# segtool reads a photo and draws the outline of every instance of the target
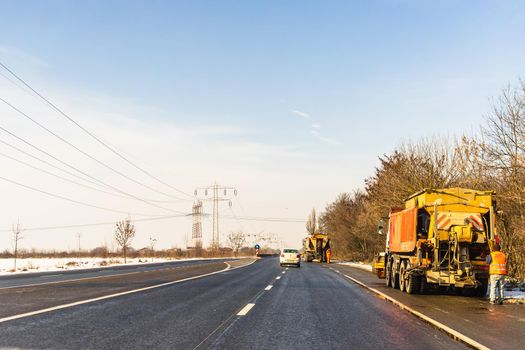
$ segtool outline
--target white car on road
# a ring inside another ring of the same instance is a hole
[[[296,249],[286,248],[281,251],[280,258],[280,266],[287,265],[295,265],[300,268],[301,260],[301,256],[298,250]]]

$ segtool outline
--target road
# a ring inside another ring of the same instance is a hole
[[[379,298],[326,267],[316,264],[305,264],[300,268],[280,268],[277,259],[269,258],[254,262],[247,260],[226,263],[214,261],[193,264],[175,269],[161,269],[136,273],[0,290],[0,347],[43,349],[140,349],[149,348],[172,349],[306,349],[319,348],[342,349],[354,348],[371,349],[463,349],[465,346],[386,301]],[[204,274],[208,276],[174,283],[172,283]],[[96,298],[118,294],[118,296],[97,300]],[[32,312],[45,309],[50,310],[42,313]],[[60,307],[69,303],[73,306]],[[15,318],[24,313],[25,317]],[[158,284],[168,284],[157,288]]]
[[[442,323],[490,348],[497,349],[518,349],[524,347],[523,342],[525,338],[525,306],[516,304],[490,305],[486,298],[468,297],[429,292],[424,295],[409,295],[398,290],[386,287],[384,279],[379,279],[369,272],[357,268],[333,264],[331,268],[385,294],[409,307],[430,317],[438,322]]]

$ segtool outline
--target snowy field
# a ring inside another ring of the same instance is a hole
[[[26,259],[17,259],[17,264],[16,273],[14,270],[14,259],[0,259],[0,275],[6,275],[35,272],[55,271],[81,269],[98,268],[124,264],[123,258],[73,258],[28,258]],[[128,258],[126,265],[132,265],[154,263],[176,261],[203,260],[201,258],[169,259],[170,258]]]
[[[525,303],[525,292],[521,291],[517,288],[515,288],[511,291],[505,291],[504,294],[506,302],[511,303],[518,303],[520,304]],[[372,272],[372,266],[368,264],[361,262],[339,262],[338,264],[362,269],[368,271]]]

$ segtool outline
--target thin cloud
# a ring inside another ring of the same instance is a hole
[[[25,52],[13,47],[5,46],[0,46],[0,55],[10,58],[9,61],[22,61],[29,64],[36,66],[45,67],[50,67],[50,64],[35,56]]]
[[[321,125],[317,123],[313,123],[311,126],[311,128],[316,129],[320,129],[321,127]]]
[[[319,132],[318,130],[313,129],[311,130],[310,131],[311,135],[312,135],[319,140],[325,143],[333,145],[342,145],[342,143],[334,139],[327,137],[322,136]]]
[[[291,110],[291,112],[305,119],[311,119],[311,117],[308,113],[296,110]]]

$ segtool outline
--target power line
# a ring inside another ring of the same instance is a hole
[[[25,86],[37,95],[56,111],[78,127],[102,145],[114,154],[132,166],[148,176],[154,179],[160,183],[176,191],[189,197],[194,198],[191,195],[165,182],[131,161],[126,157],[103,141],[59,108],[37,91],[32,87],[5,65],[0,61],[0,65]]]
[[[243,230],[244,232],[244,228],[240,220],[236,214],[231,206],[229,206],[229,208],[233,216],[237,222],[242,232]]]
[[[4,99],[5,98],[0,97],[0,101],[1,101],[12,109],[44,130],[53,136],[87,157],[108,169],[134,183],[144,187],[150,190],[163,195],[173,198],[178,199],[182,198],[175,197],[162,191],[160,191],[154,188],[134,179],[118,170],[103,162],[93,156],[59,135],[21,110]]]
[[[232,216],[225,215],[222,217],[233,219],[252,221],[272,222],[293,223],[300,223],[304,222],[304,219],[289,218],[269,217],[246,216],[238,216],[236,217]]]
[[[77,185],[86,188],[99,192],[114,196],[121,198],[129,198],[129,197],[112,192],[107,191],[94,187],[84,184],[78,182],[56,174],[49,171],[33,165],[3,153],[0,154],[4,157],[12,160],[31,168],[42,172],[60,179]],[[59,167],[47,161],[37,157],[23,150],[0,139],[0,143],[1,143],[21,153],[47,165],[58,170],[83,181],[88,182],[96,186],[102,186],[100,184]],[[147,201],[159,203],[175,203],[179,201],[174,201],[166,200],[168,201],[150,199],[146,199]]]
[[[100,222],[98,223],[76,224],[71,225],[51,226],[24,228],[24,231],[35,231],[56,230],[73,228],[92,227],[97,226],[114,225],[116,222]],[[191,214],[181,214],[177,215],[173,215],[157,217],[150,218],[136,219],[132,222],[139,222],[154,221],[170,219],[175,218],[179,218],[191,216]],[[0,230],[0,232],[11,232],[13,229],[3,229],[5,230]]]
[[[96,181],[113,190],[121,193],[131,198],[138,200],[155,207],[175,213],[182,213],[153,203],[151,203],[146,200],[128,193],[119,189],[100,180],[67,163],[38,147],[34,145],[28,141],[20,137],[8,130],[0,126],[0,130],[1,130],[22,142],[31,147],[48,156],[66,166]]]
[[[58,170],[74,177],[98,186],[103,187],[107,187],[89,179],[87,179],[74,173],[59,167],[47,161],[37,157],[34,155],[4,141],[0,139],[0,143],[1,143],[23,154],[47,165]]]
[[[21,187],[45,194],[49,196],[67,201],[81,205],[85,206],[113,212],[126,214],[131,215],[131,214],[139,216],[151,216],[151,214],[133,213],[126,211],[122,211],[91,204],[80,201],[59,195],[27,185],[21,183],[4,177],[0,176],[0,179],[13,184],[17,185]]]
[[[38,167],[23,161],[10,156],[1,152],[0,151],[0,156],[2,156],[11,160],[17,162],[33,169],[47,174],[51,176],[55,177],[64,181],[72,183],[76,185],[96,191],[107,194],[117,196],[121,198],[127,198],[127,197],[119,195],[118,194],[107,191],[106,191],[87,185],[81,183],[67,178]]]

